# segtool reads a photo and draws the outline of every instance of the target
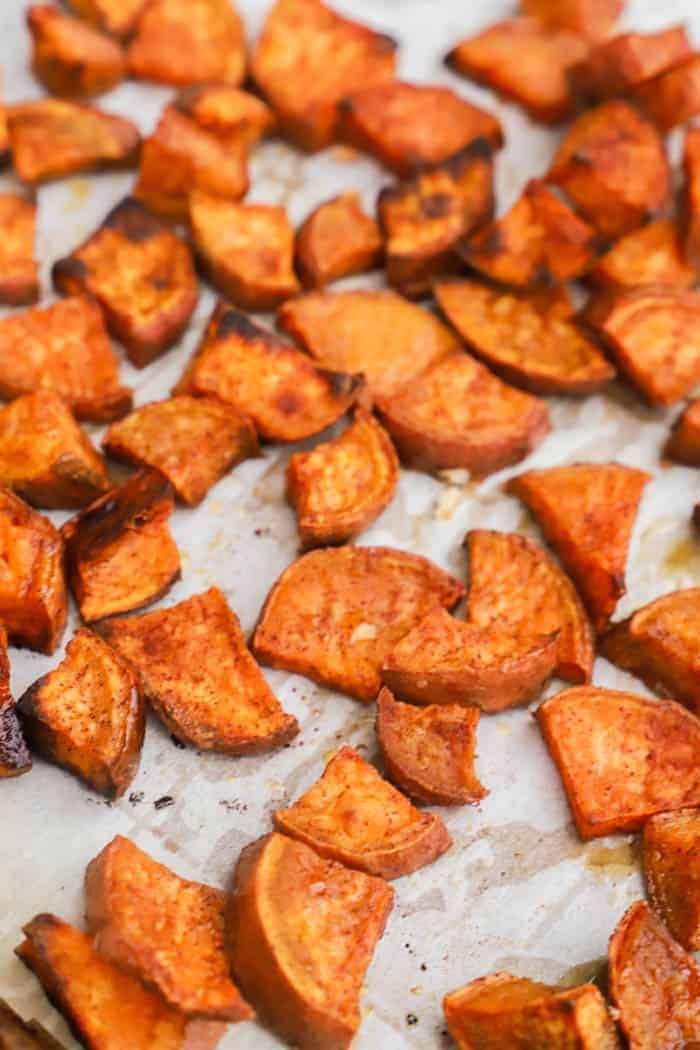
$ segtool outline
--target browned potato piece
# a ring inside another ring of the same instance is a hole
[[[526,13],[538,19],[549,28],[565,29],[578,34],[588,40],[596,42],[607,37],[612,31],[625,6],[625,0],[520,0],[520,5]]]
[[[94,938],[94,949],[108,961],[152,988],[172,1007],[189,1017],[212,1020],[239,1021],[251,1018],[254,1014],[231,979],[225,948],[224,910],[227,896],[224,891],[201,883],[184,879],[143,851],[129,839],[118,834],[87,866],[85,881],[87,923]]]
[[[700,466],[700,399],[696,399],[687,405],[680,416],[676,419],[664,450],[666,456],[681,463],[692,466]]]
[[[125,38],[131,35],[136,26],[139,17],[148,0],[67,0],[67,6],[78,15],[86,21],[107,33],[118,38]]]
[[[53,652],[62,637],[67,615],[67,593],[63,567],[64,547],[61,536],[48,519],[34,510],[7,489],[0,489],[0,622],[4,624],[11,642],[47,653]]]
[[[572,687],[545,700],[537,712],[537,718],[551,755],[562,779],[579,835],[585,840],[614,833],[636,831],[654,814],[700,804],[700,721],[677,702],[652,700],[636,695],[592,686]]]
[[[402,177],[412,175],[425,166],[438,164],[479,139],[486,139],[495,150],[503,144],[503,133],[500,121],[490,113],[477,107],[446,87],[415,84],[395,80],[363,88],[345,98],[341,104],[343,137],[353,145],[375,156],[379,161]]]
[[[82,172],[128,168],[136,166],[140,147],[140,135],[135,123],[93,107],[58,98],[46,98],[14,104],[8,108],[8,123],[14,170],[18,178],[27,183],[36,184]]]
[[[680,231],[672,219],[660,219],[632,232],[621,238],[587,275],[589,281],[607,293],[622,293],[647,286],[665,287],[678,291],[683,291],[698,283],[699,273],[686,261]]]
[[[453,705],[431,705],[421,708],[396,701],[388,688],[383,688],[378,695],[376,725],[377,739],[389,778],[411,798],[432,805],[455,805],[476,803],[488,794],[474,771],[476,729],[480,715],[479,709]]]
[[[664,133],[700,114],[700,54],[695,54],[684,62],[635,88],[634,96],[651,118]]]
[[[653,33],[623,33],[603,42],[593,48],[587,58],[573,70],[573,78],[577,90],[588,99],[600,100],[624,94],[637,85],[661,73],[692,55],[692,45],[685,26],[679,25]]]
[[[239,857],[227,910],[227,941],[231,966],[243,990],[265,1022],[301,1050],[348,1050],[360,1024],[360,996],[364,975],[393,905],[394,891],[386,882],[323,858],[302,843],[274,833],[247,846]]]
[[[392,500],[399,477],[398,461],[391,439],[372,415],[358,408],[351,425],[333,440],[319,444],[311,452],[293,454],[287,468],[287,496],[297,513],[303,548],[345,543],[354,538],[372,523]]]
[[[86,628],[80,628],[68,644],[65,657],[59,666],[35,682],[20,699],[18,709],[26,737],[32,750],[47,760],[70,771],[94,789],[111,799],[120,797],[133,780],[138,768],[145,729],[145,707],[134,675],[128,666],[102,639]]]
[[[149,0],[137,24],[136,34],[128,49],[128,63],[131,74],[138,78],[178,85],[206,82],[220,82],[237,86],[245,79],[247,61],[243,23],[231,0]]]
[[[27,10],[27,23],[33,39],[33,71],[51,94],[69,97],[90,97],[108,91],[124,78],[126,66],[124,54],[116,42],[78,18],[71,17],[50,4],[34,4]]]
[[[24,305],[36,302],[40,291],[38,269],[34,254],[36,219],[36,201],[15,193],[0,194],[0,303],[10,305]]]
[[[311,212],[297,232],[296,241],[296,259],[299,272],[305,287],[320,287],[347,276],[374,269],[380,264],[383,254],[382,238],[378,226],[362,209],[358,194],[352,191],[324,202]]]
[[[392,39],[361,24],[342,17],[320,0],[277,0],[269,14],[252,58],[252,76],[274,110],[282,133],[303,149],[314,151],[328,146],[336,137],[338,121],[338,102],[351,92],[393,79],[396,57],[396,44]]]
[[[443,312],[473,352],[505,380],[534,393],[586,395],[602,388],[614,378],[615,370],[599,350],[568,317],[561,315],[567,301],[510,293],[469,280],[439,281],[435,287],[435,296]]]
[[[463,585],[423,557],[391,548],[346,546],[313,551],[302,556],[284,571],[268,595],[253,638],[253,651],[262,663],[307,676],[320,684],[372,703],[381,687],[380,667],[397,642],[437,604],[451,609],[463,595]]]
[[[585,463],[530,471],[515,478],[509,484],[510,491],[523,501],[536,517],[542,530],[576,583],[591,615],[596,631],[601,632],[606,628],[618,602],[625,592],[625,570],[632,531],[644,487],[652,479],[645,472],[616,463]]]
[[[306,843],[323,856],[369,874],[389,879],[401,877],[433,862],[451,846],[451,839],[440,817],[417,809],[351,747],[344,745],[329,762],[321,778],[290,808],[276,810],[272,816],[277,830]]]
[[[211,750],[235,755],[263,752],[285,744],[298,733],[297,720],[283,711],[246,646],[239,622],[219,588],[212,588],[172,607],[143,615],[107,621],[99,626],[100,633],[131,666],[138,675],[144,695],[157,715],[176,738],[201,750]]]
[[[248,310],[270,311],[299,291],[299,283],[293,270],[294,248],[294,231],[283,207],[263,204],[240,204],[195,191],[190,197],[189,216],[194,246],[207,275],[218,291],[236,305]]]
[[[219,1022],[192,1021],[166,1004],[159,996],[145,988],[142,983],[113,966],[96,952],[89,936],[50,914],[40,914],[22,928],[27,939],[15,950],[20,959],[35,973],[50,1000],[62,1012],[77,1038],[91,1050],[214,1050],[225,1031],[225,1025]]]
[[[83,619],[90,622],[148,605],[167,592],[180,575],[179,551],[169,532],[168,521],[174,507],[172,487],[164,477],[155,471],[140,471],[119,488],[113,489],[63,525],[61,532],[64,538],[69,582]]]
[[[654,125],[625,100],[612,100],[582,114],[570,128],[555,154],[547,179],[560,187],[603,236],[617,238],[644,224],[660,212],[667,203],[670,189],[669,166],[662,139]]]
[[[695,267],[700,267],[700,128],[691,128],[687,133],[685,143],[683,164],[686,182],[684,197],[684,222],[686,255],[690,264]]]
[[[4,1000],[0,999],[0,1046],[7,1050],[64,1050],[63,1046],[56,1040],[36,1021],[25,1022]]]
[[[4,627],[0,623],[0,779],[18,776],[30,771],[32,767],[32,760],[22,730],[10,689],[10,665],[7,649],[7,635]],[[0,999],[0,1048],[4,1048],[3,1037],[3,1001]]]
[[[186,327],[198,301],[198,287],[191,254],[184,243],[132,198],[126,198],[109,213],[98,230],[70,254],[54,263],[53,278],[56,289],[67,295],[86,293],[95,297],[104,313],[108,329],[125,346],[129,359],[138,367],[143,367],[178,340]]]
[[[226,84],[190,85],[181,91],[173,103],[177,109],[194,120],[199,127],[213,135],[226,146],[250,147],[273,129],[275,121],[274,113],[262,100],[247,92]]]
[[[663,920],[674,938],[689,951],[700,951],[700,809],[687,809],[669,813],[658,813],[645,822],[643,836],[643,865],[648,895],[654,909]]]

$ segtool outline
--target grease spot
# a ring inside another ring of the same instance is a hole
[[[608,956],[602,956],[595,959],[584,962],[570,968],[562,975],[561,984],[566,987],[574,987],[588,983],[595,984],[601,991],[605,992],[607,988],[608,970]]]
[[[91,193],[91,185],[88,179],[81,177],[77,177],[70,180],[67,187],[69,195],[69,199],[63,210],[67,213],[72,213],[78,211],[84,205]]]
[[[611,878],[624,877],[634,873],[639,869],[640,859],[640,845],[637,839],[623,842],[613,846],[595,845],[588,848],[584,858],[584,863],[586,868],[602,878]]]
[[[691,574],[700,578],[700,545],[690,537],[683,537],[669,547],[664,558],[664,569],[670,574],[677,576],[683,576],[687,574]]]

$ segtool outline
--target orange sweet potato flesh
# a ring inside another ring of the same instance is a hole
[[[296,719],[283,711],[246,646],[238,620],[217,587],[171,607],[126,619],[109,620],[99,626],[100,634],[130,665],[138,676],[143,694],[156,714],[176,738],[197,748],[235,755],[263,752],[284,745],[296,735],[299,729]]]
[[[476,729],[480,715],[478,709],[452,705],[431,705],[421,708],[396,701],[389,689],[383,688],[378,696],[376,725],[377,739],[389,779],[412,799],[432,805],[456,805],[477,803],[488,794],[476,775],[474,767]]]
[[[533,16],[550,28],[565,29],[578,34],[588,40],[595,42],[607,37],[612,31],[625,6],[625,0],[521,0],[520,5],[526,14]]]
[[[341,544],[353,539],[372,523],[393,499],[399,475],[399,464],[392,442],[385,430],[372,415],[358,408],[352,423],[336,438],[318,445],[312,451],[295,453],[290,459],[287,469],[287,495],[297,514],[303,548]]]
[[[25,1022],[4,1000],[0,999],[0,1046],[9,1050],[64,1050],[63,1046],[56,1040],[36,1021]]]
[[[663,133],[667,133],[677,126],[700,114],[700,55],[695,54],[682,63],[635,88],[633,96]]]
[[[32,760],[24,737],[10,689],[10,665],[7,649],[7,635],[4,627],[0,623],[0,779],[18,776],[30,771],[32,767]],[[0,999],[0,1048],[3,1045],[2,1007],[4,1003]]]
[[[573,78],[577,91],[591,99],[604,99],[624,94],[635,86],[661,73],[692,55],[692,44],[684,26],[679,25],[652,33],[624,33],[598,44],[573,72]]]
[[[265,1022],[283,1038],[303,1050],[348,1050],[361,1022],[359,997],[364,976],[393,905],[394,890],[384,881],[327,860],[301,842],[273,833],[245,847],[238,860],[226,916],[228,953],[232,968],[245,994]]]
[[[681,463],[692,466],[700,466],[700,398],[689,403],[675,422],[664,450],[666,456]]]
[[[396,44],[391,38],[357,22],[346,19],[319,0],[277,0],[269,13],[252,58],[252,75],[259,88],[274,110],[282,133],[303,149],[314,151],[327,146],[337,138],[338,102],[351,92],[393,79],[396,60]]]
[[[115,967],[96,952],[89,936],[50,914],[39,914],[23,928],[26,939],[15,951],[24,964],[36,974],[48,997],[64,1016],[77,1039],[90,1050],[214,1050],[225,1031],[225,1025],[219,1022],[191,1021],[133,978]]]
[[[611,996],[618,1009],[620,1026],[628,1042],[629,1050],[684,1050],[691,1050],[700,1040],[700,969],[694,959],[675,942],[662,923],[642,900],[628,910],[618,924],[609,944],[609,984]]]
[[[139,17],[148,0],[67,0],[67,6],[75,13],[92,25],[119,39],[129,37],[135,28]]]
[[[690,264],[696,267],[700,266],[700,128],[691,128],[686,135],[683,165],[685,177],[684,208],[683,224],[685,233],[685,246],[687,258]]]
[[[560,314],[567,301],[541,296],[527,296],[491,287],[469,280],[439,281],[435,286],[435,296],[444,314],[473,352],[506,381],[533,393],[544,394],[586,395],[601,389],[615,377],[615,370],[596,346],[568,317]]]
[[[85,878],[86,916],[96,951],[107,960],[153,989],[172,1007],[191,1017],[209,1020],[239,1021],[251,1018],[254,1014],[231,979],[225,948],[225,891],[204,884],[184,879],[143,851],[129,839],[118,834],[88,865]]]
[[[660,219],[622,237],[588,274],[586,279],[607,293],[621,293],[647,286],[665,287],[678,291],[683,291],[698,283],[698,272],[686,261],[680,229],[672,219]]]
[[[109,332],[125,346],[129,359],[138,367],[145,366],[180,338],[197,304],[198,290],[192,257],[186,245],[133,198],[126,198],[109,213],[98,230],[70,254],[53,265],[53,280],[57,290],[67,295],[86,293],[94,297],[102,308]]]
[[[625,570],[632,531],[643,490],[651,478],[645,472],[616,463],[583,464],[528,471],[509,482],[510,491],[523,501],[536,517],[542,530],[577,585],[598,633],[605,629],[618,601],[625,592]]]
[[[40,290],[37,264],[34,255],[34,248],[36,221],[36,202],[16,193],[0,194],[0,303],[8,305],[27,305],[37,301]]]
[[[663,921],[673,937],[688,951],[700,951],[700,809],[693,808],[654,815],[644,824],[643,839],[643,866],[648,896],[655,911]]]
[[[306,219],[297,232],[296,241],[296,262],[303,284],[307,287],[320,287],[344,277],[374,269],[380,264],[383,254],[382,238],[376,222],[363,212],[357,192],[349,192],[322,203]]]
[[[178,110],[193,119],[198,126],[216,137],[219,141],[228,146],[250,147],[274,128],[275,114],[263,100],[245,91],[226,84],[189,85],[179,93],[173,103]]]
[[[27,10],[27,23],[33,39],[33,71],[51,94],[69,97],[90,97],[108,91],[124,78],[126,66],[124,54],[117,43],[80,19],[66,14],[50,4],[34,4]]]
[[[169,532],[168,521],[174,507],[172,487],[162,475],[153,471],[141,471],[119,488],[113,489],[63,525],[61,532],[65,541],[67,570],[70,586],[84,620],[90,622],[143,607],[165,594],[180,575],[179,551]]]
[[[578,686],[546,699],[537,712],[538,722],[563,782],[579,835],[585,840],[613,833],[639,830],[654,813],[680,809],[700,803],[700,721],[677,702],[652,700],[637,695],[591,686]]]
[[[309,845],[319,854],[371,875],[389,879],[401,877],[433,862],[451,846],[451,839],[440,816],[417,809],[351,747],[345,745],[327,765],[322,777],[290,808],[275,810],[273,819],[277,830]]]

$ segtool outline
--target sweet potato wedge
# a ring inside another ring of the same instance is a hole
[[[300,290],[300,286],[294,271],[294,231],[283,207],[263,204],[240,204],[204,193],[195,192],[190,195],[189,218],[194,246],[205,272],[218,291],[236,305],[252,311],[270,311]]]
[[[22,730],[10,688],[10,665],[7,649],[7,635],[4,627],[0,623],[0,779],[15,777],[30,771],[32,767],[32,760]],[[3,1035],[3,1001],[0,999],[0,1047],[4,1050]]]
[[[210,133],[226,146],[249,148],[273,130],[276,117],[270,107],[261,99],[250,93],[226,84],[195,84],[182,89],[172,103],[179,111],[194,120],[200,128]]]
[[[294,453],[286,469],[287,497],[296,510],[303,548],[341,544],[353,539],[373,522],[392,500],[399,477],[399,464],[391,439],[374,417],[358,408],[352,423],[336,438],[318,445],[309,452]]]
[[[314,151],[328,146],[337,136],[338,102],[353,91],[393,79],[397,44],[392,39],[361,24],[342,17],[320,0],[277,0],[269,14],[252,58],[252,76],[274,110],[282,133],[303,149]]]
[[[38,269],[34,254],[37,202],[17,193],[0,194],[0,304],[20,306],[35,303],[40,293]]]
[[[435,296],[444,314],[473,352],[506,381],[533,393],[550,394],[586,395],[599,390],[614,378],[615,370],[593,342],[567,317],[562,315],[566,299],[512,293],[469,280],[454,280],[436,282]]]
[[[383,256],[382,238],[377,223],[364,212],[357,193],[349,192],[324,202],[312,211],[297,232],[295,253],[297,266],[304,285],[311,288],[320,287],[344,277],[374,269],[380,264]]]
[[[527,505],[578,587],[598,632],[605,629],[619,600],[625,592],[625,570],[632,531],[642,493],[650,478],[645,472],[616,463],[581,464],[530,471],[513,479],[509,484],[510,491]]]
[[[677,702],[652,700],[636,695],[592,686],[580,686],[568,689],[544,701],[537,711],[537,718],[549,750],[561,776],[579,835],[585,840],[613,833],[636,831],[654,814],[700,804],[700,721]]]
[[[13,104],[7,108],[10,141],[15,175],[25,183],[38,184],[81,172],[131,168],[137,164],[140,145],[140,134],[135,124],[124,118],[113,115],[94,107],[58,98],[44,98],[39,100]]]
[[[112,39],[78,18],[66,14],[51,4],[34,4],[27,10],[27,22],[33,41],[32,69],[50,94],[68,97],[91,97],[108,91],[123,79],[126,69],[125,56],[120,46]]]
[[[141,471],[120,487],[110,491],[64,524],[61,531],[65,542],[67,567],[70,586],[84,620],[90,622],[148,605],[167,592],[180,575],[179,551],[169,532],[168,521],[174,507],[173,491],[169,482],[156,471]]]
[[[148,0],[67,0],[67,5],[72,11],[90,24],[119,39],[124,39],[131,35],[136,26],[138,19]]]
[[[691,466],[700,466],[700,399],[696,399],[688,404],[674,423],[664,450],[664,455],[678,462]]]
[[[692,54],[692,44],[686,29],[682,24],[651,33],[624,33],[598,44],[572,72],[572,78],[577,92],[587,99],[600,100],[625,94],[639,84],[659,74],[681,62]]]
[[[88,865],[85,879],[86,913],[89,930],[93,934],[95,950],[107,960],[156,991],[169,1006],[190,1017],[212,1020],[239,1021],[251,1018],[254,1014],[231,979],[225,948],[225,892],[211,886],[184,879],[143,851],[130,839],[117,835]]]
[[[277,830],[309,845],[319,854],[367,874],[390,879],[401,877],[433,862],[451,846],[451,838],[438,814],[419,811],[351,747],[345,745],[329,762],[321,778],[290,808],[275,810],[273,820]]]
[[[141,983],[115,967],[97,953],[86,934],[50,914],[40,914],[23,928],[26,939],[15,951],[22,962],[36,974],[48,997],[61,1012],[81,1044],[90,1050],[213,1050],[225,1032],[225,1025],[219,1022],[192,1021],[169,1006]]]
[[[683,291],[698,283],[699,273],[686,261],[681,233],[675,222],[670,219],[659,219],[622,237],[598,262],[587,275],[587,280],[608,294],[622,293],[647,286],[667,287],[677,291]]]
[[[298,733],[297,720],[283,711],[246,646],[238,620],[217,587],[171,607],[131,618],[110,620],[99,626],[100,635],[129,663],[139,678],[144,696],[157,715],[176,738],[201,750],[211,750],[235,755],[263,752],[285,744]]]
[[[98,230],[69,255],[57,261],[53,268],[53,280],[57,290],[67,295],[86,293],[95,297],[104,313],[108,329],[126,348],[129,359],[138,367],[143,367],[178,340],[185,329],[197,303],[198,289],[192,258],[186,245],[133,198],[126,198],[109,213]]]
[[[520,0],[520,5],[526,13],[538,19],[548,27],[569,30],[593,42],[606,38],[612,31],[625,6],[625,0]]]
[[[637,86],[632,94],[634,98],[664,134],[700,114],[700,54],[696,53],[682,63]]]
[[[644,825],[643,838],[643,866],[648,896],[655,911],[662,919],[673,937],[688,951],[700,951],[700,809],[695,808],[653,815]]]
[[[63,1046],[55,1039],[36,1021],[25,1022],[4,1000],[0,999],[0,1046],[5,1050],[64,1050]]]
[[[480,715],[479,709],[453,705],[431,705],[421,708],[396,701],[389,689],[383,688],[378,695],[376,725],[377,739],[389,779],[411,798],[432,805],[458,805],[476,803],[488,794],[474,771],[476,729]]]
[[[685,248],[688,261],[693,267],[700,267],[700,128],[691,128],[687,133],[685,141],[683,164],[685,179],[683,224],[685,233]]]
[[[402,81],[393,80],[371,86],[365,86],[344,99],[341,104],[343,138],[352,145],[374,156],[382,163],[401,177],[409,176],[427,166],[438,164],[479,139],[486,139],[495,150],[503,144],[503,132],[499,120],[488,112],[477,107],[448,88],[440,86],[417,85]]]
[[[292,563],[282,574],[267,597],[253,639],[253,651],[262,663],[304,675],[321,684],[368,702],[373,702],[381,686],[380,667],[397,642],[437,604],[451,609],[463,596],[463,585],[423,557],[388,547],[342,547],[311,551]]]
[[[360,996],[364,976],[393,905],[394,891],[383,879],[371,877],[322,857],[302,843],[274,833],[247,846],[239,857],[227,910],[227,946],[232,969],[243,990],[265,1022],[301,1050],[348,1050],[360,1024]]]
[[[585,217],[606,237],[617,238],[644,224],[659,213],[667,203],[670,189],[669,166],[662,139],[654,124],[628,102],[616,99],[603,103],[580,116],[571,127],[556,152],[547,179],[561,188]]]

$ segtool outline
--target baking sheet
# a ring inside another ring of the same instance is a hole
[[[455,845],[434,865],[396,882],[396,905],[367,977],[358,1050],[426,1050],[449,1046],[440,1007],[443,993],[496,968],[546,981],[571,983],[597,975],[604,964],[608,936],[623,911],[642,891],[635,840],[620,836],[583,845],[573,830],[564,794],[528,709],[482,718],[478,733],[478,774],[491,793],[480,806],[441,810]],[[36,1016],[70,1048],[77,1046],[33,977],[12,955],[23,922],[45,909],[78,924],[83,916],[82,878],[86,864],[117,832],[127,836],[182,875],[226,886],[241,847],[270,830],[271,811],[296,799],[317,777],[340,743],[349,742],[374,759],[373,709],[283,672],[265,672],[285,708],[299,718],[302,732],[287,748],[269,755],[238,759],[178,749],[157,721],[150,719],[139,773],[125,798],[110,805],[67,774],[38,760],[31,775],[0,784],[0,991],[24,1016]],[[700,583],[700,546],[690,533],[690,509],[700,497],[700,475],[690,469],[660,466],[659,454],[672,414],[646,408],[627,388],[579,402],[550,399],[553,432],[528,461],[529,467],[614,458],[654,473],[638,515],[628,571],[628,594],[619,607],[620,615],[669,590]],[[249,632],[271,583],[297,553],[295,518],[284,502],[284,469],[292,449],[267,448],[263,459],[244,463],[214,488],[199,509],[175,511],[171,525],[183,558],[183,578],[159,604],[166,607],[217,583]],[[499,212],[512,202],[525,178],[544,171],[557,135],[530,124],[519,111],[445,70],[440,59],[459,38],[512,11],[509,0],[337,0],[337,8],[394,35],[401,41],[400,74],[417,81],[445,83],[497,112],[507,129],[507,144],[498,161]],[[502,482],[521,467],[474,485],[455,474],[442,481],[404,470],[395,501],[359,542],[412,550],[463,577],[462,537],[473,527],[517,530],[537,538],[538,530],[516,500],[502,493]],[[346,188],[358,188],[368,209],[388,176],[370,161],[336,148],[309,159],[276,141],[255,150],[250,199],[285,204],[297,224],[315,204]],[[41,190],[37,253],[42,263],[44,299],[50,298],[49,266],[93,229],[133,183],[129,173],[71,178]],[[42,95],[28,70],[28,36],[22,23],[28,0],[4,0],[0,12],[0,53],[9,101]],[[183,343],[140,373],[124,361],[121,378],[135,387],[137,405],[167,394],[197,340],[215,297],[204,287],[197,312]],[[171,91],[125,83],[99,101],[106,108],[130,117],[148,133]],[[659,11],[654,0],[631,0],[624,24],[649,29],[685,20],[700,40],[700,11],[693,0],[668,0]],[[60,659],[12,649],[13,688],[16,696]],[[282,1044],[253,1022],[232,1026],[221,1050],[269,1050]],[[646,692],[638,682],[599,659],[594,680],[601,685]],[[250,36],[256,34],[269,1],[238,0]],[[374,278],[360,278],[344,285],[370,285]],[[173,804],[155,808],[164,795]]]

